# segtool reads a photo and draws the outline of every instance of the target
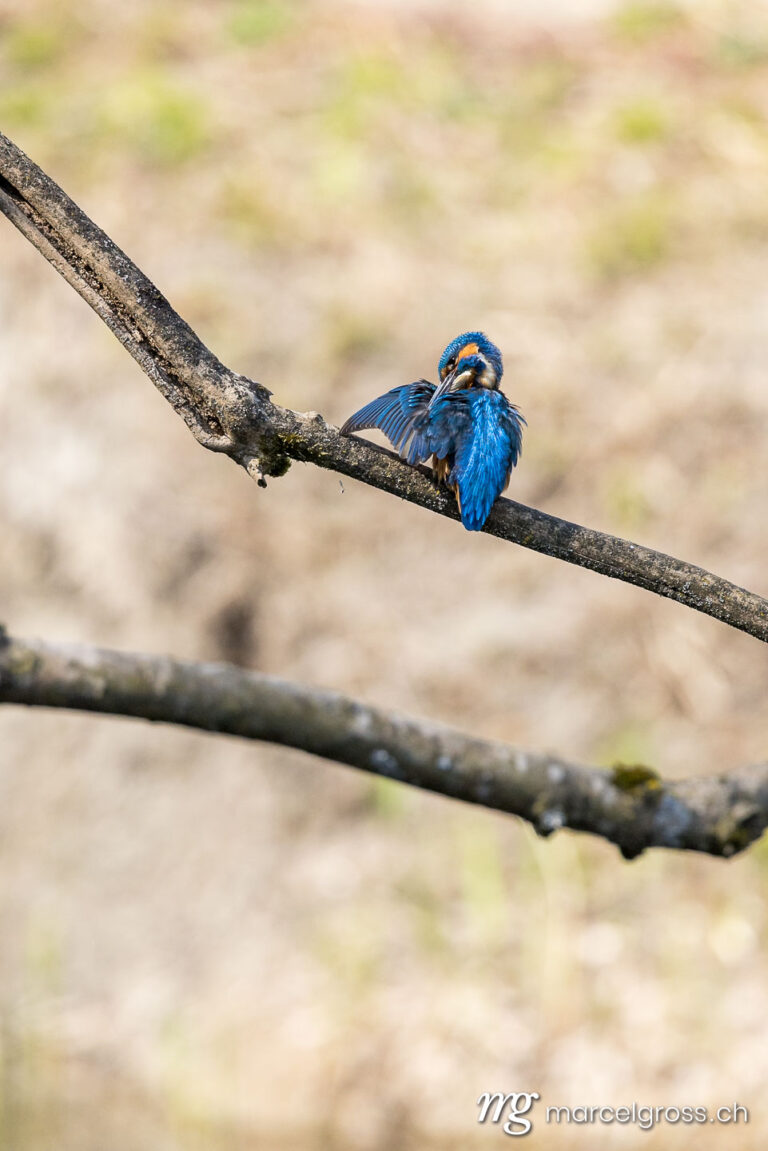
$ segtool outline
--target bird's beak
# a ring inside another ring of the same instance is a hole
[[[443,396],[454,390],[459,386],[457,382],[458,378],[458,365],[440,382],[435,391],[430,402],[429,407],[431,407]]]

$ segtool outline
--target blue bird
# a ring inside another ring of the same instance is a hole
[[[361,408],[342,425],[342,435],[373,427],[383,431],[402,458],[412,465],[426,461],[431,456],[435,477],[454,491],[464,527],[471,531],[481,530],[497,497],[504,491],[521,452],[524,417],[498,388],[504,371],[500,351],[482,332],[474,331],[459,336],[445,348],[439,363],[439,386],[424,380],[394,388]]]

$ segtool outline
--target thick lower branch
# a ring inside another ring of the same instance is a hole
[[[512,814],[529,821],[542,836],[563,828],[592,833],[616,844],[628,859],[653,846],[691,850],[727,857],[738,853],[758,838],[768,824],[768,763],[716,777],[667,783],[646,767],[619,767],[609,770],[579,766],[545,754],[527,753],[497,742],[476,739],[428,722],[392,714],[346,697],[220,664],[199,664],[160,657],[13,639],[0,631],[0,702],[63,708],[148,719],[292,747],[320,757],[454,798]]]
[[[319,415],[297,413],[271,403],[267,390],[224,367],[131,260],[19,149],[0,133],[0,210],[42,253],[108,325],[205,446],[227,453],[262,484],[265,476],[283,474],[292,458],[332,469],[448,517],[458,519],[453,498],[435,486],[424,470],[408,467],[394,455],[358,439],[343,437]],[[489,534],[670,598],[762,640],[768,641],[768,600],[702,569],[651,549],[558,518],[502,498],[496,504],[485,528]]]

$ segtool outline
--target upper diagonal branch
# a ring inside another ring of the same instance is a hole
[[[768,763],[741,769],[719,777],[665,782],[648,769],[619,767],[609,770],[579,766],[549,755],[528,753],[498,742],[473,738],[441,726],[383,711],[339,694],[295,684],[223,664],[205,664],[93,648],[51,644],[8,637],[0,627],[0,702],[63,708],[144,718],[289,746],[331,760],[444,795],[516,815],[530,821],[541,836],[565,827],[598,835],[617,845],[628,859],[651,847],[683,849],[730,857],[750,845],[768,825]]]
[[[272,403],[268,390],[223,366],[134,263],[19,149],[0,133],[0,211],[31,241],[108,325],[205,446],[228,454],[262,483],[264,475],[281,475],[293,458],[329,468],[451,518],[458,518],[453,498],[435,486],[425,470],[407,466],[391,453],[356,439],[344,438],[318,415],[298,413]],[[645,589],[688,606],[764,641],[768,640],[768,600],[696,566],[617,537],[559,519],[509,500],[499,499],[484,529],[489,534]]]

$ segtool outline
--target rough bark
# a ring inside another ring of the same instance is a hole
[[[595,834],[617,845],[625,857],[633,858],[649,847],[683,849],[730,857],[760,837],[768,822],[768,764],[755,765],[716,777],[667,782],[642,765],[619,765],[609,770],[572,764],[550,754],[525,752],[498,742],[474,738],[426,721],[389,713],[350,698],[222,664],[196,663],[152,656],[10,638],[0,630],[0,702],[137,717],[288,746],[330,760],[440,794],[516,815],[530,822],[542,837],[563,827]]]

